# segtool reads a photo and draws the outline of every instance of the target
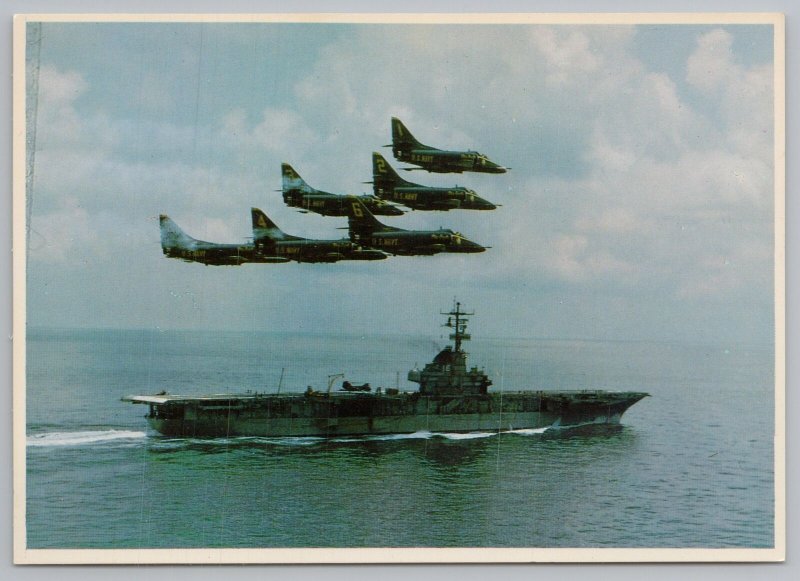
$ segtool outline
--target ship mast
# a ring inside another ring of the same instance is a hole
[[[443,315],[448,315],[447,323],[444,326],[451,328],[455,331],[449,335],[449,338],[454,341],[455,352],[461,353],[461,341],[471,340],[471,336],[466,332],[466,328],[468,320],[468,316],[474,315],[474,312],[460,311],[460,302],[456,302],[454,309],[449,312],[439,312]]]

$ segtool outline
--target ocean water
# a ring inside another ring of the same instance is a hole
[[[525,430],[510,433],[418,434],[376,437],[181,439],[163,437],[147,430],[144,407],[119,401],[122,396],[166,391],[176,393],[303,391],[308,385],[325,390],[329,374],[344,373],[350,381],[412,390],[404,375],[416,363],[425,364],[445,343],[439,338],[242,333],[29,329],[27,340],[27,420],[26,519],[28,548],[348,547],[772,547],[774,543],[773,410],[773,346],[480,339],[469,343],[470,363],[486,367],[496,390],[597,388],[646,391],[653,395],[630,408],[619,428],[589,433]]]

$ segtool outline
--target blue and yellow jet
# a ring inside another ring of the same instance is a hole
[[[415,165],[430,172],[443,173],[461,173],[466,171],[497,174],[504,173],[509,169],[491,161],[486,155],[475,151],[447,151],[425,145],[418,141],[398,118],[391,117],[393,155],[399,161]],[[405,168],[409,171],[416,168]]]

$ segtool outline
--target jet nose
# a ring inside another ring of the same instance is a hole
[[[478,253],[485,252],[486,248],[472,241],[464,240],[462,243],[462,252],[471,253]]]
[[[492,161],[485,156],[481,155],[481,156],[477,163],[478,170],[487,173],[505,173],[509,168],[504,167]]]
[[[465,238],[459,233],[455,233],[447,251],[459,253],[477,253],[484,252],[486,248],[476,243]]]

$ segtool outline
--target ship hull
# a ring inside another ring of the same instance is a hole
[[[262,437],[311,436],[323,437],[414,433],[422,431],[443,432],[503,431],[552,427],[563,428],[596,424],[618,424],[625,410],[647,395],[639,392],[519,392],[512,394],[490,394],[472,397],[462,396],[423,396],[419,394],[401,394],[394,396],[370,394],[219,396],[215,399],[172,396],[164,398],[163,404],[150,402],[149,425],[163,435],[185,437],[255,436]]]

